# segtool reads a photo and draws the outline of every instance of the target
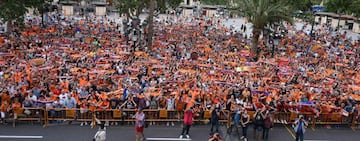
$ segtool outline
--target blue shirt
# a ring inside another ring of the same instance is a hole
[[[303,124],[302,126],[303,121],[301,120],[300,119],[298,128],[297,133],[302,133],[302,128]]]
[[[240,122],[240,114],[236,113],[234,117],[234,122],[237,126]]]
[[[123,94],[123,100],[126,100],[127,94],[128,89],[126,88],[125,87]]]

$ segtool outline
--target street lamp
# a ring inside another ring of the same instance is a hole
[[[279,43],[282,37],[282,35],[278,33],[275,33],[273,37],[273,43],[272,50],[271,54],[272,52],[272,57],[274,57],[275,51],[275,45],[277,49],[279,44]]]
[[[140,38],[144,39],[146,41],[147,41],[146,38],[145,30],[147,26],[148,23],[147,20],[144,20],[142,23],[141,28],[142,26],[142,30],[140,30]],[[143,38],[142,38],[141,33],[143,33]]]
[[[311,27],[310,36],[312,39],[314,36],[313,32],[315,21],[315,11],[312,11],[312,13],[313,19],[311,25],[312,23]]]
[[[127,19],[123,19],[122,21],[123,25],[123,31],[125,35],[126,43],[127,46],[128,44],[128,39],[129,41],[128,36],[129,33],[128,30],[129,32],[128,27],[128,20]]]

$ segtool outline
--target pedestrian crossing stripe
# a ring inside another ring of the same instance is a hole
[[[146,138],[147,141],[191,141],[191,139],[183,138],[185,139],[177,138]]]
[[[0,135],[0,140],[1,138],[10,139],[41,139],[44,137],[42,136],[16,136],[4,135]]]

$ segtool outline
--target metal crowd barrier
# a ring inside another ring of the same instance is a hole
[[[78,109],[56,108],[51,108],[46,110],[42,109],[44,114],[44,126],[55,123],[72,122],[72,121],[94,123],[95,121],[94,116],[98,119],[103,122],[114,122],[123,124],[127,122],[128,124],[135,121],[134,116],[137,110],[133,109],[125,109],[121,110],[117,109],[97,109],[93,110],[85,109]],[[143,112],[145,113],[147,122],[176,122],[183,121],[183,112],[178,111],[174,110],[150,109],[144,109]],[[194,122],[208,123],[211,119],[211,115],[210,111],[204,111],[202,114],[194,118]],[[226,111],[221,112],[221,113],[219,122],[224,123],[229,123],[229,119],[230,113]]]
[[[99,110],[95,112],[96,116],[100,121],[115,122],[119,122],[123,123],[125,122],[130,123],[136,121],[133,117],[137,111],[133,109],[127,109],[121,110],[115,109],[117,110]],[[152,109],[144,109],[143,112],[145,113],[147,122],[176,122],[183,121],[183,112],[178,111],[174,110]],[[211,116],[210,111],[204,111],[202,114],[197,117],[194,117],[194,122],[208,123],[210,120]],[[221,113],[219,122],[224,123],[228,123],[228,119],[225,117],[228,117],[229,111],[225,111]]]
[[[26,121],[31,123],[38,122],[45,127],[51,124],[56,124],[66,122],[70,122],[75,121],[80,122],[95,123],[95,117],[101,121],[110,122],[123,123],[121,124],[135,122],[134,116],[137,110],[133,109],[97,109],[93,110],[87,109],[82,109],[52,108],[48,109],[40,108],[22,108],[20,109],[14,110],[11,114],[7,114],[7,121],[12,121],[14,128],[17,122]],[[360,120],[359,115],[355,114],[351,114],[348,116],[344,116],[340,113],[336,112],[332,113],[322,113],[318,115],[312,113],[278,112],[273,114],[273,122],[276,123],[291,124],[297,119],[299,114],[303,115],[306,120],[308,121],[311,128],[315,129],[316,125],[344,125],[348,124],[351,128],[355,129],[360,124]],[[178,122],[183,121],[183,112],[175,110],[153,109],[144,109],[143,111],[146,115],[146,122]],[[202,113],[194,117],[194,122],[206,124],[210,122],[211,116],[210,111],[203,111]],[[226,110],[221,113],[219,122],[224,123],[229,127],[231,123],[231,112]],[[252,122],[254,115],[255,111],[248,111]],[[93,126],[96,124],[92,124]]]
[[[339,112],[325,113],[321,113],[317,115],[313,113],[300,113],[290,112],[288,113],[275,113],[274,118],[274,123],[284,123],[281,121],[285,120],[287,125],[288,124],[293,124],[293,122],[297,119],[300,114],[304,116],[304,119],[306,119],[311,127],[311,128],[315,129],[316,125],[348,125],[352,128],[355,129],[356,126],[359,125],[360,121],[359,116],[354,114],[349,114],[348,116],[344,116],[343,114]]]
[[[37,122],[44,126],[45,126],[47,116],[44,108],[19,108],[21,109],[16,109],[11,113],[9,113],[7,118],[6,121],[12,121],[13,128],[14,127],[15,127],[17,122],[24,121],[26,121],[32,124],[34,124],[34,122]]]
[[[76,121],[81,122],[92,122],[93,120],[93,111],[91,111],[88,109],[80,109],[76,108],[72,109],[64,108],[49,108],[51,109],[47,109],[45,113],[47,114],[47,116],[45,124],[47,125],[50,123],[54,123],[59,124],[59,123]]]

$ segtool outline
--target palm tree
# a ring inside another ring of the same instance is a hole
[[[285,0],[236,0],[235,2],[239,7],[241,9],[242,15],[246,17],[252,24],[252,35],[253,35],[252,39],[251,52],[253,56],[254,61],[257,61],[259,56],[260,52],[258,45],[259,43],[258,41],[261,34],[264,29],[267,25],[271,25],[274,23],[283,21],[287,21],[292,22],[292,19],[290,15],[292,14],[292,6]]]

